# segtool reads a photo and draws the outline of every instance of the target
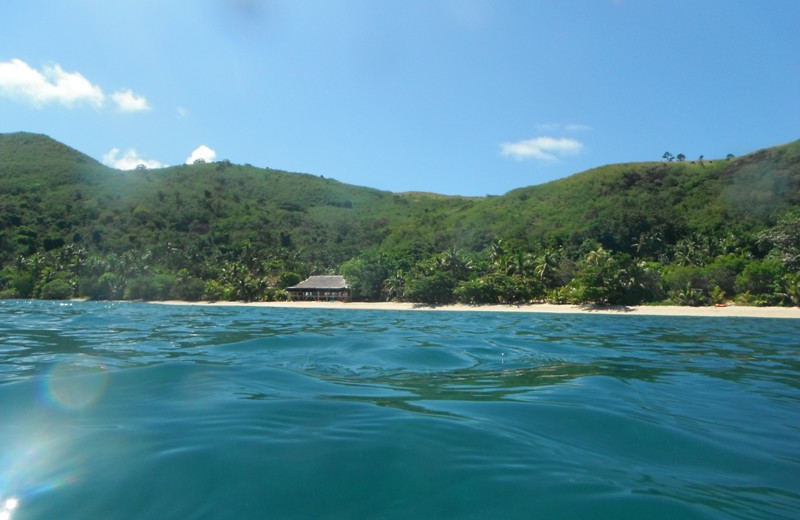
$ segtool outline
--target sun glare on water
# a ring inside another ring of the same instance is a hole
[[[15,497],[11,497],[6,499],[2,502],[3,504],[2,509],[0,509],[0,520],[11,520],[13,511],[16,510],[19,504],[19,500]]]

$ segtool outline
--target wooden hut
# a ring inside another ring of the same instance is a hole
[[[350,288],[343,276],[337,275],[329,275],[325,276],[312,276],[296,285],[288,287],[287,290],[292,298],[296,300],[306,300],[341,301],[349,299],[350,295]]]

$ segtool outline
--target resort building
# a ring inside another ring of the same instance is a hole
[[[325,276],[312,276],[300,283],[286,288],[292,299],[299,300],[321,300],[325,301],[348,300],[350,296],[350,287],[342,275],[329,275]]]

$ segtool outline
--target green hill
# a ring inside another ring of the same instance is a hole
[[[348,185],[329,179],[220,162],[142,171],[120,171],[109,168],[45,136],[29,134],[0,135],[0,217],[2,221],[2,262],[9,262],[19,255],[52,249],[52,241],[79,244],[92,251],[121,253],[134,248],[157,248],[167,244],[204,252],[212,248],[227,248],[244,243],[271,250],[283,248],[299,252],[307,259],[332,267],[368,247],[381,245],[388,223],[403,223],[414,213],[451,206],[454,200],[435,196],[401,195]],[[16,239],[20,233],[29,239]]]
[[[733,270],[733,279],[743,274],[746,265],[778,259],[781,277],[794,275],[792,237],[777,236],[794,225],[800,205],[800,140],[737,158],[698,162],[661,162],[608,165],[542,185],[516,189],[500,197],[471,198],[419,193],[394,193],[349,185],[323,177],[232,164],[226,161],[149,170],[121,171],[108,168],[82,153],[40,134],[0,134],[0,294],[7,296],[176,297],[225,297],[259,299],[282,296],[280,287],[309,274],[345,270],[354,282],[354,295],[366,298],[393,297],[444,301],[459,297],[457,290],[500,272],[522,284],[518,297],[496,296],[499,301],[574,297],[577,291],[569,286],[585,265],[587,253],[601,251],[623,267],[649,261],[660,266],[659,276],[662,298],[677,290],[671,278],[676,270],[706,269],[719,258],[733,254],[742,259]],[[443,286],[427,292],[414,289],[424,272],[456,270],[455,263],[465,266]],[[684,274],[686,294],[709,298],[718,284]],[[551,255],[552,278],[539,274],[538,287],[533,287],[536,260]],[[770,289],[774,301],[790,301],[783,278]],[[724,283],[728,296],[749,291],[732,283]],[[620,300],[614,296],[583,299],[602,301]],[[463,297],[464,301],[492,300],[492,294],[485,298]],[[43,291],[49,283],[61,291]],[[518,269],[509,266],[515,256]],[[448,254],[452,265],[444,268]]]
[[[717,233],[722,230],[737,233],[751,232],[773,223],[790,208],[800,205],[800,140],[793,143],[760,151],[737,159],[684,163],[636,163],[605,166],[542,185],[516,189],[502,197],[491,198],[470,214],[468,220],[446,222],[448,226],[477,230],[486,237],[500,236],[521,241],[530,246],[545,244],[578,243],[586,239],[597,240],[610,249],[632,252],[632,245],[642,233],[659,233],[670,243],[692,233]]]

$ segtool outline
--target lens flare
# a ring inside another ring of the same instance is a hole
[[[10,497],[3,501],[3,505],[0,509],[0,520],[12,520],[12,512],[17,508],[19,504],[19,500],[14,497]]]
[[[76,362],[64,361],[53,366],[46,379],[47,394],[52,402],[64,408],[72,410],[83,408],[92,404],[103,394],[108,382],[108,372],[103,364],[87,356],[83,356]]]

